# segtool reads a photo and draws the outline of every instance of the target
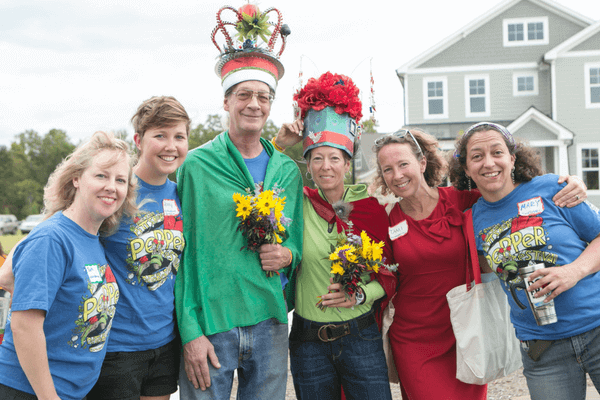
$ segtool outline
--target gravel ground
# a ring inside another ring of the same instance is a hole
[[[525,378],[522,373],[522,369],[521,369],[506,377],[488,384],[488,400],[504,400],[520,398],[529,394],[527,387]],[[290,375],[288,370],[288,378],[287,385],[286,400],[292,400],[296,399],[291,375]],[[399,385],[393,384],[391,387],[392,395],[393,400],[402,400],[401,391],[400,393]],[[235,379],[231,399],[232,400],[236,399],[235,395],[237,390],[237,378]],[[588,377],[588,387],[593,387],[593,384]]]

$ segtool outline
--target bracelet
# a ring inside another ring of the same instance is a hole
[[[288,262],[286,263],[284,267],[286,267],[290,265],[292,263],[293,259],[293,255],[290,249],[286,247],[285,247],[289,252],[290,257],[289,258]]]
[[[280,152],[284,152],[285,150],[286,149],[281,147],[276,143],[276,139],[275,137],[271,139],[271,142],[277,151],[278,150]]]

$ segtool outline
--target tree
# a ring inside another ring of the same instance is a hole
[[[21,219],[32,213],[39,213],[43,203],[43,189],[50,175],[61,161],[74,150],[75,146],[70,142],[65,132],[57,129],[52,129],[43,137],[33,130],[28,130],[17,135],[17,140],[11,144],[10,151],[0,149],[1,163],[0,170],[8,171],[0,175],[0,184],[3,188],[3,192],[0,198],[2,208],[7,209]]]

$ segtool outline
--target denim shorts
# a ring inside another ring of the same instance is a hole
[[[87,396],[87,400],[134,399],[139,400],[140,396],[162,396],[171,394],[177,391],[177,386],[179,371],[179,362],[181,351],[179,338],[157,349],[132,352],[107,352],[98,381]]]

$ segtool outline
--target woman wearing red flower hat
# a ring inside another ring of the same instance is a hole
[[[291,370],[298,399],[339,399],[343,391],[348,399],[391,399],[388,373],[376,311],[386,304],[395,289],[397,280],[393,273],[383,266],[372,271],[356,269],[352,276],[342,273],[342,259],[352,262],[374,248],[380,253],[373,257],[382,264],[391,259],[391,246],[387,236],[388,220],[384,208],[368,194],[366,185],[344,185],[344,177],[350,168],[350,161],[356,150],[360,136],[357,123],[362,115],[362,106],[358,96],[358,89],[348,77],[325,72],[319,79],[310,79],[304,88],[294,97],[302,111],[302,119],[283,127],[274,143],[279,149],[299,142],[304,131],[304,157],[307,161],[308,170],[318,189],[304,188],[303,214],[304,226],[302,262],[295,280],[295,309],[289,341]],[[340,246],[340,259],[331,253],[331,248],[345,238],[349,239],[346,246]]]
[[[7,326],[5,339],[0,349],[0,399],[61,399],[78,400],[86,396],[99,375],[119,295],[119,289],[97,233],[109,233],[116,229],[120,218],[135,211],[135,185],[127,143],[103,132],[96,132],[91,139],[81,145],[59,165],[50,177],[44,192],[44,200],[46,220],[12,250],[12,271],[14,275],[14,287],[11,318]]]

